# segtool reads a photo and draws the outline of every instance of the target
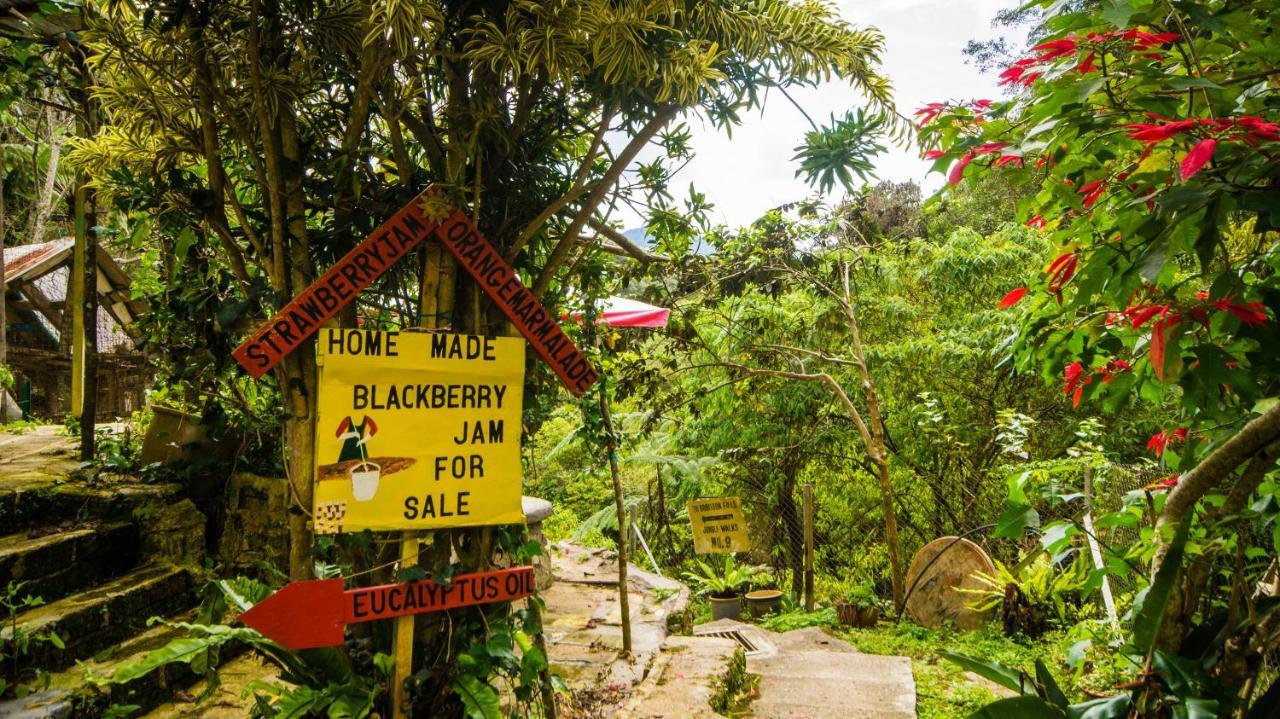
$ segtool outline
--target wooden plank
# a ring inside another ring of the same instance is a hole
[[[429,187],[371,234],[244,341],[233,353],[237,361],[255,378],[259,378],[316,332],[325,321],[335,316],[363,290],[429,236],[437,225],[425,215],[422,205],[439,191]]]
[[[435,234],[444,246],[525,337],[537,352],[551,367],[569,391],[581,397],[599,378],[598,372],[590,361],[564,333],[554,316],[547,311],[514,270],[503,258],[465,213],[456,209],[437,228]]]

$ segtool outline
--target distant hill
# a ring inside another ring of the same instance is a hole
[[[642,227],[638,227],[626,230],[622,233],[630,240],[641,247],[648,249],[652,249],[653,245],[652,238],[647,235],[646,228]]]

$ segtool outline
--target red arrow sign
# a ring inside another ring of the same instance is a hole
[[[343,590],[343,579],[292,582],[239,616],[239,621],[287,649],[296,650],[341,645],[344,640],[344,626],[348,624],[517,599],[531,595],[534,590],[534,574],[531,565],[489,572],[458,575],[447,585],[439,585],[430,580],[349,590]]]

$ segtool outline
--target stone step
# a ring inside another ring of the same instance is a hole
[[[714,637],[669,636],[664,641],[647,677],[637,688],[631,699],[618,714],[619,719],[664,719],[670,717],[697,719],[711,719],[729,714],[730,704],[744,686],[746,659],[740,647],[734,640]]]
[[[837,651],[788,651],[784,649],[773,656],[749,660],[748,671],[760,675],[759,698],[752,704],[750,716],[760,719],[915,719],[915,690],[910,659]]]
[[[19,631],[29,634],[56,633],[65,646],[62,650],[47,642],[32,642],[19,664],[24,667],[39,667],[49,672],[69,667],[77,661],[89,658],[143,631],[151,616],[171,616],[194,605],[196,600],[192,577],[188,569],[165,564],[148,564],[101,585],[26,611],[18,617]],[[7,644],[12,640],[13,628],[6,626],[0,633],[0,640]],[[1,672],[12,672],[12,667],[7,661]]]
[[[10,581],[23,582],[19,596],[35,596],[49,602],[124,573],[138,562],[141,554],[139,534],[136,525],[129,522],[85,526],[67,531],[54,531],[40,535],[22,533],[0,537],[0,587],[7,587]]]
[[[113,521],[127,519],[134,509],[148,504],[161,503],[175,497],[182,488],[175,484],[148,484],[121,483],[99,487],[91,487],[67,481],[65,476],[56,478],[3,475],[5,467],[0,463],[0,526],[8,531],[17,532],[34,528],[55,528],[80,525],[93,520]]]
[[[89,680],[90,676],[104,678],[113,676],[118,669],[140,662],[147,654],[184,635],[183,631],[159,625],[112,647],[92,658],[51,676],[48,689],[30,697],[0,702],[0,718],[19,717],[46,719],[77,716],[98,716],[113,704],[137,706],[144,710],[168,701],[174,693],[195,683],[198,677],[187,664],[172,664],[120,685],[98,686]]]

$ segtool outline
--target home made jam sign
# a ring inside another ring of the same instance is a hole
[[[525,343],[518,338],[429,333],[406,333],[327,329],[321,332],[317,348],[319,372],[314,507],[314,528],[320,534],[374,530],[401,530],[522,523],[520,447]]]
[[[557,322],[466,214],[451,204],[437,189],[428,188],[391,218],[243,342],[233,353],[238,362],[255,378],[261,377],[354,299],[356,295],[429,236],[441,243],[504,313],[573,394],[581,397],[598,378],[598,372],[577,346],[564,334]]]

